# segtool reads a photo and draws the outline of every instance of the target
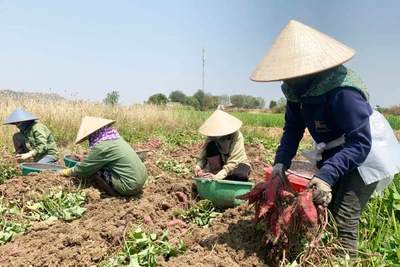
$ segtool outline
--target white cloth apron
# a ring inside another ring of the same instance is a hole
[[[390,183],[396,174],[400,172],[400,145],[391,127],[383,115],[377,111],[373,110],[373,113],[370,117],[370,123],[372,142],[371,150],[363,164],[358,167],[359,172],[366,185],[378,181],[377,188],[376,187],[377,193],[381,196],[383,191]],[[327,144],[323,143],[316,144],[314,141],[314,150],[306,150],[301,152],[303,156],[309,160],[312,164],[316,165],[317,161],[322,160],[322,152],[341,145],[345,144],[345,138],[343,136],[332,141]]]

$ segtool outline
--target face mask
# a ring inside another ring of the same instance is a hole
[[[32,121],[25,121],[23,122],[22,122],[16,125],[16,126],[19,130],[24,131],[28,129],[32,123]]]
[[[307,76],[303,76],[289,79],[283,81],[290,89],[294,90],[298,90],[302,89],[303,85],[305,84],[309,77],[308,74]]]
[[[226,136],[221,136],[211,137],[210,136],[211,140],[216,141],[220,141],[218,142],[224,141],[229,139],[229,135],[224,135]]]

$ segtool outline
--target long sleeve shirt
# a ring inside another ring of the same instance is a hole
[[[228,154],[221,154],[222,160],[224,164],[222,168],[215,176],[216,179],[222,179],[226,177],[231,174],[232,174],[233,170],[237,168],[238,164],[242,163],[246,164],[250,166],[244,147],[244,137],[240,131],[237,131],[231,135],[231,141]],[[215,140],[208,137],[206,137],[200,153],[197,159],[196,164],[202,168],[207,164],[206,148],[209,143]]]
[[[112,185],[115,190],[122,195],[135,195],[141,190],[147,178],[147,171],[145,166],[131,147],[126,141],[121,138],[114,140],[101,141],[94,145],[88,156],[84,158],[72,168],[71,175],[75,175],[81,177],[88,177],[100,170],[110,171],[112,174]]]
[[[29,151],[33,151],[34,158],[36,162],[40,160],[45,157],[49,157],[55,160],[59,160],[59,152],[55,141],[52,134],[48,128],[44,125],[40,123],[34,122],[28,129],[24,131],[20,131],[23,137],[26,146]]]
[[[372,109],[357,90],[349,87],[334,89],[321,96],[307,97],[303,98],[301,103],[287,101],[284,132],[276,154],[275,163],[282,163],[290,168],[291,160],[296,154],[301,139],[302,139],[306,126],[316,143],[322,142],[327,143],[344,135],[345,139],[344,145],[327,150],[322,153],[322,160],[317,163],[318,170],[315,176],[323,180],[332,186],[343,176],[363,164],[371,149],[372,143],[370,129],[369,118],[372,113]]]

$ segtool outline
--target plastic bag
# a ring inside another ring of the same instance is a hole
[[[372,148],[364,163],[358,168],[361,175],[366,185],[374,182],[379,181],[376,189],[378,194],[381,196],[382,192],[391,182],[396,174],[400,172],[400,145],[391,127],[383,115],[377,111],[374,110],[370,118],[371,133],[372,139]]]

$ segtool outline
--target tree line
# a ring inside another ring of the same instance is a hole
[[[165,105],[169,102],[173,102],[192,107],[196,110],[204,110],[215,109],[220,105],[227,107],[231,107],[247,109],[265,109],[265,100],[261,97],[255,97],[248,95],[243,95],[239,94],[230,96],[226,94],[215,96],[210,93],[206,93],[201,90],[199,90],[191,96],[188,96],[180,90],[176,90],[171,92],[168,97],[165,94],[159,93],[151,95],[145,103],[157,105]],[[286,106],[286,102],[285,98],[282,98],[277,101],[270,101],[268,108],[278,113],[284,112]],[[109,93],[103,101],[104,104],[113,106],[118,105],[119,98],[119,94],[116,90]]]
[[[236,108],[257,109],[263,109],[265,106],[265,100],[261,97],[255,97],[247,95],[225,95],[215,96],[210,93],[206,93],[200,89],[191,96],[188,96],[180,90],[176,90],[171,92],[168,97],[162,93],[151,95],[146,103],[160,105],[165,105],[168,101],[182,104],[183,105],[190,106],[197,110],[201,110],[214,109],[221,105],[225,106],[230,104]]]
[[[165,105],[170,101],[179,103],[183,105],[190,106],[197,110],[201,110],[214,109],[221,105],[233,104],[233,106],[237,108],[254,109],[261,109],[265,108],[265,102],[263,98],[244,95],[231,95],[233,96],[226,95],[214,96],[209,93],[205,93],[201,90],[199,90],[192,96],[187,96],[181,91],[177,90],[170,93],[169,98],[162,93],[151,95],[146,103],[158,105]],[[271,100],[267,108],[273,113],[284,113],[286,108],[286,99],[283,97],[277,101]],[[385,115],[400,116],[400,105],[396,105],[388,107],[381,107],[380,105],[376,105],[375,109]],[[113,106],[119,105],[119,92],[113,91],[106,95],[106,99],[103,99],[103,104]],[[0,95],[6,96],[9,94],[13,95],[18,93],[8,90],[0,90]]]

